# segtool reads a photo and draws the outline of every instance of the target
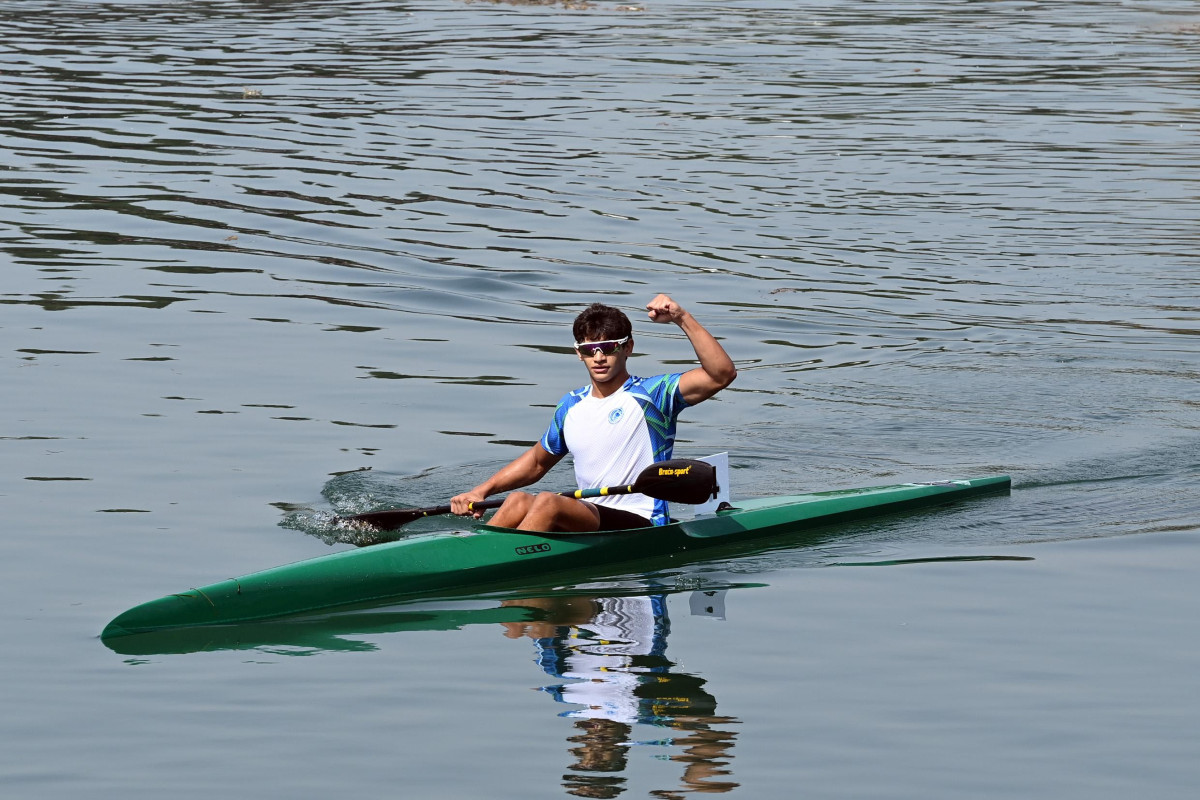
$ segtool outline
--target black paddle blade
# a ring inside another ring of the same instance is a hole
[[[392,530],[424,517],[451,514],[451,505],[412,509],[399,509],[370,512],[344,517],[340,517],[335,521],[370,525],[378,530]],[[503,499],[495,499],[473,504],[470,508],[480,511],[499,507],[503,503]]]
[[[339,517],[336,521],[340,523],[347,523],[366,524],[378,530],[393,530],[423,517],[431,515],[431,509],[395,509],[364,513],[345,517]],[[448,513],[448,508],[442,513]]]
[[[636,492],[669,502],[694,505],[703,503],[716,496],[718,490],[715,466],[702,461],[679,459],[654,463],[640,473],[632,488]]]

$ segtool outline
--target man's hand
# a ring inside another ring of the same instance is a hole
[[[694,317],[665,294],[659,294],[646,306],[650,320],[657,323],[675,322],[687,337],[695,350],[700,366],[682,374],[679,385],[680,394],[689,405],[694,405],[709,398],[732,383],[737,374],[736,367],[721,345]]]
[[[646,307],[650,321],[659,323],[678,322],[688,313],[676,303],[668,296],[664,294],[658,294]]]
[[[465,493],[453,497],[450,502],[452,513],[462,516],[470,515],[477,519],[483,518],[483,511],[473,510],[470,507],[472,503],[479,503],[486,499],[486,495],[481,492],[477,486],[477,488]]]

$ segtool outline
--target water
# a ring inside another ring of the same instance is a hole
[[[420,797],[676,796],[700,790],[773,797],[1190,797],[1197,780],[1195,691],[1200,452],[1196,59],[1200,18],[1187,2],[654,2],[628,6],[474,2],[21,2],[0,2],[0,358],[5,400],[0,417],[4,665],[0,787],[18,797],[392,794]],[[589,584],[532,586],[520,596],[468,598],[232,632],[190,652],[113,653],[96,636],[111,616],[147,598],[336,549],[320,522],[335,509],[442,502],[538,438],[556,398],[585,379],[570,356],[569,323],[582,304],[603,299],[635,317],[638,373],[688,364],[687,341],[637,315],[657,291],[668,291],[722,338],[741,369],[734,387],[681,419],[679,455],[731,451],[739,496],[1010,472],[1014,494],[940,512],[839,529],[800,546],[700,562],[653,574],[600,574]],[[562,633],[570,668],[555,678],[533,659]],[[580,675],[600,675],[595,713],[581,703]],[[624,640],[666,647],[630,660]]]

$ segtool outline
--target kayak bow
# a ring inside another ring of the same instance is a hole
[[[469,530],[428,533],[358,549],[341,551],[169,595],[140,605],[117,616],[100,634],[105,639],[174,628],[251,622],[360,603],[475,592],[572,569],[624,563],[783,534],[798,534],[823,525],[949,502],[965,497],[1010,489],[1009,476],[992,476],[978,479],[906,484],[747,500],[713,513],[656,527],[628,531],[581,533],[529,533],[480,524]]]

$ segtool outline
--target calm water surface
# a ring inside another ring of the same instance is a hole
[[[0,0],[0,480],[4,669],[0,786],[9,797],[276,795],[280,796],[679,797],[695,791],[757,797],[1191,797],[1197,784],[1200,525],[1200,169],[1197,165],[1200,16],[1192,2],[709,2],[596,3]],[[733,388],[682,418],[679,455],[731,451],[738,496],[1010,472],[1015,491],[940,512],[830,530],[787,547],[525,591],[350,612],[113,652],[96,635],[114,614],[152,597],[344,547],[324,524],[331,512],[444,501],[535,441],[560,393],[586,380],[570,353],[569,321],[593,299],[624,307],[635,319],[639,374],[675,368],[692,359],[685,339],[636,315],[655,292],[668,291],[722,338],[741,369]]]

